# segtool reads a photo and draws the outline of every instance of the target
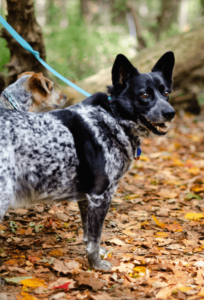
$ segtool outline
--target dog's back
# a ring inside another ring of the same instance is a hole
[[[30,205],[33,201],[41,200],[63,198],[68,198],[70,193],[76,194],[72,189],[76,174],[76,167],[78,163],[72,135],[66,127],[62,126],[60,121],[48,114],[34,114],[15,111],[11,111],[3,109],[0,114],[0,183],[0,214],[10,205],[16,207]],[[0,219],[4,216],[0,215]]]

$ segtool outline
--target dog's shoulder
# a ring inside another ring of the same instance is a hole
[[[118,164],[124,165],[124,161],[128,160],[132,152],[128,138],[116,119],[114,118],[109,104],[107,95],[102,93],[97,93],[81,102],[68,108],[51,112],[65,126],[69,129],[73,136],[77,155],[79,162],[78,174],[82,185],[83,191],[87,193],[91,192],[100,195],[106,190],[110,182],[110,178],[113,178],[120,168],[120,174],[122,166]],[[122,162],[120,162],[116,159],[120,156]]]
[[[91,125],[91,120],[95,120],[94,116],[94,112],[96,108],[97,104],[96,103],[92,104],[90,100],[73,106],[70,108],[62,110],[54,111],[52,113],[57,119],[61,121],[64,126],[67,127],[72,134],[74,140],[77,156],[79,160],[78,174],[82,191],[86,193],[92,193],[100,195],[107,188],[109,184],[109,180],[107,175],[105,171],[105,158],[103,149],[94,133],[94,129]]]

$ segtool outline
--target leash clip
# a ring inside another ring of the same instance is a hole
[[[135,158],[134,156],[135,160],[139,160],[142,152],[140,147],[136,147],[135,152]]]

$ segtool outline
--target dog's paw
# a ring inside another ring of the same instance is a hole
[[[104,247],[100,247],[99,250],[99,254],[103,256],[107,253],[107,251]]]
[[[6,286],[6,280],[0,277],[0,287],[4,286],[5,284]]]
[[[106,271],[110,271],[112,267],[112,264],[109,262],[105,260],[101,260],[98,264],[93,266],[94,269],[97,269]]]

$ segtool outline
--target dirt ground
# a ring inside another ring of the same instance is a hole
[[[143,139],[142,144],[143,155],[140,160],[135,162],[133,169],[123,178],[113,199],[112,204],[105,222],[102,240],[102,244],[109,250],[106,259],[112,263],[113,267],[111,272],[96,271],[89,268],[85,254],[85,247],[82,243],[82,231],[79,211],[76,203],[66,203],[38,205],[31,209],[9,210],[0,226],[0,275],[7,280],[7,284],[0,288],[0,300],[73,299],[84,299],[101,300],[120,299],[124,300],[135,299],[204,299],[204,123],[204,114],[198,117],[186,115],[176,118],[167,136]]]

